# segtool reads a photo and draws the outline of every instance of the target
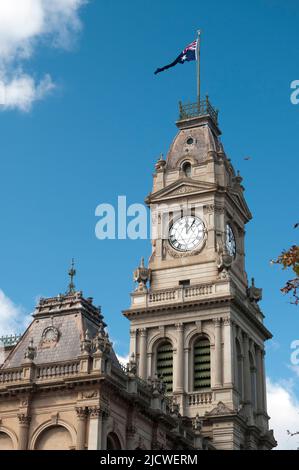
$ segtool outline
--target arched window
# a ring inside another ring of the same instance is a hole
[[[206,338],[199,338],[194,345],[194,390],[199,390],[209,388],[211,387],[211,368],[210,345],[210,341]]]
[[[166,392],[172,392],[173,388],[173,349],[172,345],[169,341],[165,341],[159,345],[157,349],[157,366],[156,368],[158,377],[161,377],[166,385]]]
[[[236,356],[237,360],[236,369],[236,386],[238,390],[241,401],[243,398],[243,358],[241,348],[238,339],[236,339]]]
[[[182,166],[182,170],[185,176],[187,177],[191,177],[192,173],[192,167],[190,163],[191,162],[184,162]]]
[[[71,436],[68,430],[62,426],[58,425],[56,426],[52,426],[44,430],[39,436],[35,445],[35,450],[70,450],[72,447],[72,441]]]
[[[13,444],[12,440],[9,435],[4,432],[0,432],[0,450],[13,450]]]
[[[108,434],[107,439],[107,450],[121,450],[121,445],[118,436],[114,433],[112,432]]]

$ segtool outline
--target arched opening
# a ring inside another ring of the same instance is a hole
[[[0,450],[13,450],[13,444],[12,440],[8,434],[4,432],[0,432]]]
[[[236,356],[237,360],[236,369],[236,386],[239,393],[240,399],[241,401],[243,398],[243,357],[241,347],[238,339],[236,339]]]
[[[107,439],[107,450],[121,450],[121,445],[118,436],[114,433],[112,432],[108,434]]]
[[[192,173],[192,167],[190,163],[191,162],[184,162],[182,166],[182,170],[185,176],[187,177],[191,177]]]
[[[165,341],[160,343],[157,349],[157,360],[156,369],[158,377],[162,379],[166,386],[166,392],[171,393],[173,390],[173,349],[172,345],[170,341]]]
[[[194,344],[194,354],[193,363],[194,367],[193,374],[193,388],[195,391],[210,388],[211,386],[211,362],[210,343],[207,338],[198,338]]]
[[[35,446],[35,450],[70,450],[72,447],[72,441],[71,436],[68,430],[62,426],[58,425],[56,426],[52,426],[47,428],[43,431],[41,433],[38,437]]]
[[[256,369],[253,356],[251,352],[249,352],[250,373],[251,396],[252,406],[255,411],[257,404],[256,383]]]

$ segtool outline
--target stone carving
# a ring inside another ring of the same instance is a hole
[[[109,416],[109,412],[108,408],[105,408],[101,406],[91,406],[93,407],[88,407],[88,412],[91,418],[107,417]]]
[[[150,383],[152,390],[155,395],[160,394],[164,395],[166,390],[166,385],[163,380],[163,376],[155,374],[155,375],[154,379],[150,379]]]
[[[88,330],[86,330],[84,338],[81,342],[81,353],[86,354],[92,353],[91,352],[91,350],[92,342],[90,338]]]
[[[82,399],[86,399],[97,398],[98,396],[98,391],[94,390],[90,391],[88,391],[82,392],[81,397]]]
[[[217,267],[219,271],[219,278],[222,279],[229,279],[230,277],[229,271],[231,267],[233,261],[233,257],[229,254],[227,250],[224,242],[222,233],[218,233],[216,234],[217,240]]]
[[[135,270],[134,275],[134,282],[138,283],[138,285],[136,289],[136,292],[142,292],[146,293],[148,291],[147,286],[147,282],[150,281],[151,277],[151,270],[145,267],[144,262],[144,258],[142,258],[141,261],[140,266]]]
[[[179,409],[180,411],[180,405],[174,401],[173,400],[170,406],[170,413],[172,417],[177,418],[180,416]]]
[[[135,376],[137,373],[137,364],[136,360],[135,355],[133,352],[130,357],[129,361],[127,365],[127,373]]]
[[[197,414],[195,418],[194,418],[192,423],[194,431],[201,431],[203,426],[203,421],[199,416],[199,414]]]
[[[20,424],[23,425],[27,425],[28,427],[31,421],[31,417],[29,416],[24,413],[19,413],[17,416]]]
[[[171,191],[171,195],[178,195],[187,194],[195,192],[199,190],[199,188],[191,186],[185,185],[178,188],[172,192]]]
[[[32,338],[29,343],[28,347],[26,349],[24,354],[24,358],[30,361],[33,361],[36,355],[36,347],[34,347],[34,345],[33,338]]]
[[[99,330],[97,335],[94,339],[93,342],[96,352],[110,353],[110,352],[112,348],[112,344],[109,339],[108,333],[106,332],[105,331],[103,325],[102,326]]]
[[[206,244],[206,234],[205,232],[205,237],[202,243],[200,244],[198,248],[192,251],[184,252],[179,252],[172,248],[168,241],[165,241],[166,249],[169,255],[173,258],[185,258],[190,256],[194,256],[200,253],[204,248]]]
[[[250,301],[254,303],[257,303],[262,300],[262,289],[258,288],[255,287],[255,281],[253,277],[252,279],[252,285],[248,288],[247,293],[248,296]]]
[[[163,171],[166,165],[166,161],[164,159],[164,155],[162,154],[161,153],[160,157],[155,166],[156,170],[157,171],[161,171],[161,170]]]
[[[212,410],[210,412],[206,412],[205,415],[206,416],[214,416],[225,415],[234,414],[234,410],[233,410],[228,407],[222,402],[220,401],[216,407]]]
[[[77,416],[80,419],[86,419],[88,412],[87,408],[85,407],[77,407],[75,408]]]
[[[42,346],[50,347],[58,343],[60,337],[60,333],[58,329],[57,328],[53,326],[48,326],[50,327],[45,328],[42,334],[41,345]]]

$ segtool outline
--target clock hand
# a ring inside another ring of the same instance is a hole
[[[193,226],[195,222],[195,220],[193,220],[192,224],[191,224],[189,228],[188,226],[187,233],[188,233],[190,229],[192,229]]]

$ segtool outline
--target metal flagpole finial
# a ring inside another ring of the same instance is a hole
[[[75,293],[74,276],[75,278],[76,272],[76,271],[74,267],[75,266],[74,259],[74,257],[72,260],[71,267],[68,273],[68,274],[70,278],[70,282],[68,288],[68,294],[72,294]]]

